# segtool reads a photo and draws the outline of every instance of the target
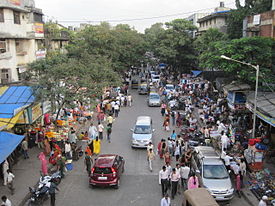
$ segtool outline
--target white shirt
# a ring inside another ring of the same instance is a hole
[[[171,181],[175,182],[179,181],[180,177],[180,174],[176,172],[177,173],[173,173],[173,171],[170,176],[171,180]]]
[[[8,173],[7,177],[7,181],[8,183],[12,181],[15,177],[12,173]]]
[[[98,125],[98,130],[99,132],[103,132],[104,126],[101,124]]]
[[[161,184],[161,179],[168,179],[169,175],[169,171],[166,169],[165,171],[161,170],[159,173],[159,184]]]
[[[112,109],[113,107],[114,109],[115,103],[113,100],[111,103]]]
[[[233,158],[227,155],[223,158],[225,162],[226,167],[227,166],[230,165],[230,160],[233,159]]]
[[[181,178],[186,179],[188,179],[190,171],[190,168],[187,166],[183,166],[185,167],[181,167]]]
[[[223,144],[227,144],[229,140],[227,136],[227,134],[226,136],[225,134],[221,136],[221,141]]]
[[[6,202],[2,202],[1,205],[8,206],[12,206],[11,201],[8,199],[7,198]]]
[[[117,104],[115,104],[114,107],[115,110],[119,110],[119,105]]]
[[[70,152],[71,152],[71,145],[69,144],[65,144],[65,153]]]
[[[175,147],[175,150],[174,155],[180,155],[180,145],[179,145]]]
[[[237,164],[233,164],[232,166],[231,164],[231,168],[233,169],[235,175],[239,174],[240,168]]]
[[[148,143],[147,150],[148,152],[151,148],[153,150],[154,149],[154,145],[153,144],[149,145]]]
[[[171,204],[170,198],[168,196],[167,200],[165,197],[161,199],[160,206],[170,206]]]
[[[262,200],[261,199],[258,205],[259,206],[267,206],[266,202]]]

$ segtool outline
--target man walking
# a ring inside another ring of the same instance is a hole
[[[107,138],[107,139],[109,143],[112,141],[110,141],[112,130],[112,125],[110,124],[108,124],[106,128]]]
[[[13,173],[12,174],[11,170],[8,170],[7,173],[8,173],[7,178],[7,184],[8,188],[11,192],[11,196],[12,195],[14,194],[14,190],[15,190],[13,186],[13,181],[15,177]]]
[[[109,115],[107,118],[107,123],[111,128],[112,126],[113,122],[113,118],[112,115]]]
[[[90,139],[93,140],[96,138],[97,134],[97,129],[95,125],[94,126],[92,122],[91,124],[88,131]]]
[[[54,182],[51,182],[50,186],[49,191],[51,202],[51,206],[55,206],[55,196],[56,190],[60,191],[59,190],[57,186]]]
[[[171,201],[168,194],[164,194],[166,195],[161,199],[160,206],[171,206]]]
[[[30,158],[29,157],[28,152],[28,142],[26,138],[25,138],[21,144],[22,152],[23,150],[24,159]]]
[[[2,201],[1,206],[12,206],[11,201],[7,198],[8,197],[4,195],[4,196],[1,197]]]
[[[152,162],[155,158],[155,156],[154,152],[152,148],[150,148],[147,155],[148,160],[149,168],[151,172],[153,171],[152,166]]]
[[[173,167],[172,171],[170,179],[171,179],[172,187],[171,195],[172,199],[174,199],[174,195],[175,196],[177,192],[178,182],[180,178],[180,174],[176,172],[176,169],[174,168]]]
[[[85,160],[86,170],[88,174],[88,176],[90,176],[91,170],[92,165],[93,161],[91,157],[88,153],[89,152],[85,152]]]
[[[3,180],[4,180],[3,184],[4,186],[7,185],[7,180],[8,172],[7,172],[9,168],[9,164],[7,160],[5,160],[2,166],[3,176]]]
[[[163,165],[162,170],[159,171],[159,184],[161,185],[162,191],[162,192],[163,197],[166,193],[168,189],[168,182],[169,174],[166,168],[166,166],[164,166]]]
[[[115,117],[118,117],[119,111],[119,105],[117,102],[114,106],[114,111]]]
[[[99,139],[102,140],[103,138],[103,133],[104,127],[102,123],[100,121],[98,125],[98,129]]]
[[[189,177],[190,169],[187,165],[186,166],[184,162],[183,165],[182,165],[180,173],[181,177],[181,183],[184,190],[188,189],[187,188],[187,182]]]

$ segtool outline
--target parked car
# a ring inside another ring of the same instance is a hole
[[[165,86],[165,90],[167,94],[171,92],[175,92],[175,88],[173,84],[166,84]]]
[[[93,167],[91,171],[90,180],[89,178],[89,183],[91,187],[96,186],[112,186],[117,189],[120,187],[120,181],[121,175],[124,171],[124,169],[125,161],[123,157],[118,155],[112,154],[102,154],[104,155],[99,155],[96,159]]]
[[[230,177],[222,160],[221,160],[219,155],[215,152],[214,148],[206,146],[199,146],[194,148],[194,154],[191,161],[192,165],[196,172],[200,182],[201,186],[206,188],[214,198],[218,201],[226,201],[231,200],[234,196],[234,189],[232,185]]]
[[[154,84],[154,82],[159,82],[160,80],[160,75],[151,75],[151,80]]]
[[[146,148],[150,141],[151,142],[152,142],[153,134],[152,124],[152,120],[151,117],[147,116],[139,116],[133,129],[131,129],[133,133],[132,134],[132,147],[139,148]]]
[[[150,92],[148,98],[148,104],[149,108],[151,106],[158,106],[158,108],[161,104],[161,99],[159,94],[158,93]]]

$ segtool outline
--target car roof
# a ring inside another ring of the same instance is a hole
[[[150,92],[149,95],[155,95],[159,96],[159,94],[155,92]]]
[[[103,155],[99,155],[96,160],[95,163],[95,167],[112,167],[115,159],[117,155],[113,154],[101,154]]]
[[[204,158],[203,160],[203,164],[206,165],[224,165],[223,161],[221,159],[213,158]]]
[[[173,86],[174,88],[174,85],[172,84],[166,84],[166,86]]]
[[[206,158],[219,158],[219,156],[217,152],[215,151],[213,147],[203,146],[197,146],[199,147],[195,147],[195,150],[201,157]]]
[[[147,116],[140,116],[137,118],[136,125],[150,125],[151,121],[151,117]]]

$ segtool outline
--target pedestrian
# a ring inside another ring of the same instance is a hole
[[[66,159],[71,159],[72,157],[72,152],[71,145],[69,141],[66,141],[65,144],[65,155]]]
[[[48,175],[48,162],[47,162],[45,154],[42,152],[41,151],[38,157],[40,159],[41,163],[41,171],[43,175],[44,176]]]
[[[109,143],[111,142],[110,137],[111,139],[112,128],[111,124],[108,124],[106,128],[106,132],[107,140]]]
[[[91,169],[93,161],[91,157],[88,153],[89,152],[85,152],[85,159],[84,159],[86,167],[86,170],[88,174],[89,177],[91,173]]]
[[[227,170],[230,171],[231,170],[230,165],[230,161],[234,158],[230,156],[229,156],[226,152],[224,157],[222,157],[223,159]]]
[[[130,106],[132,106],[132,100],[133,102],[132,97],[130,93],[127,97],[128,106],[132,107]]]
[[[258,206],[267,206],[268,197],[264,195],[263,197],[262,195],[262,198],[259,203]]]
[[[161,198],[160,206],[171,206],[171,201],[168,194],[166,193],[162,199]]]
[[[99,138],[97,136],[95,140],[93,140],[94,154],[98,155],[100,153],[101,145],[101,140],[97,139]]]
[[[104,127],[101,121],[100,123],[99,121],[98,125],[98,129],[99,139],[102,140],[103,138],[103,133]]]
[[[170,165],[171,161],[171,156],[169,152],[167,151],[164,155],[164,160],[165,166],[168,162]]]
[[[164,116],[166,108],[167,107],[166,104],[162,103],[161,106],[161,115]]]
[[[49,189],[50,198],[51,202],[50,200],[51,204],[51,206],[55,206],[55,198],[56,190],[60,191],[59,190],[59,189],[56,184],[52,181],[51,181]]]
[[[174,168],[173,167],[172,172],[170,176],[170,179],[172,184],[171,197],[173,199],[177,192],[178,182],[180,179],[180,174],[176,172],[176,169]]]
[[[195,171],[188,180],[188,185],[187,186],[188,190],[191,189],[198,188],[199,187],[199,183],[198,178],[195,173]]]
[[[148,142],[150,143],[147,145],[147,151],[151,150],[150,149],[154,150],[154,144],[153,146],[152,142]]]
[[[21,144],[22,151],[24,156],[24,160],[25,159],[29,158],[28,151],[28,142],[26,137]]]
[[[37,137],[37,142],[38,148],[39,148],[43,149],[44,147],[44,142],[43,144],[44,138],[45,136],[43,131],[39,131]]]
[[[187,183],[189,176],[190,171],[190,167],[189,167],[183,163],[181,167],[181,172],[180,170],[181,174],[181,181],[182,187],[185,191],[187,188]]]
[[[4,179],[3,184],[4,186],[7,185],[7,180],[8,172],[7,172],[9,169],[9,164],[7,160],[8,159],[6,159],[3,164],[2,167],[3,177],[3,181]]]
[[[114,106],[114,111],[115,117],[118,117],[119,113],[119,108],[120,110],[119,104],[116,102]]]
[[[96,126],[92,123],[91,124],[88,131],[89,137],[92,141],[93,140],[96,138],[97,134],[97,130]]]
[[[14,189],[15,191],[13,184],[14,179],[15,177],[13,173],[12,173],[10,169],[8,169],[7,172],[8,173],[7,178],[7,185],[9,190],[10,190],[12,196],[14,193]]]
[[[1,206],[12,206],[11,201],[7,198],[8,197],[4,195],[1,197],[2,201]]]
[[[164,167],[163,165],[162,170],[159,171],[159,184],[161,185],[162,191],[162,196],[166,196],[165,195],[168,189],[168,180],[169,176],[168,172],[165,165]]]
[[[241,176],[241,186],[245,185],[243,183],[243,177],[246,176],[246,164],[243,158],[242,158],[240,162],[240,166]]]
[[[108,124],[111,128],[114,120],[112,116],[113,115],[109,115],[107,118],[107,126]]]
[[[45,155],[49,155],[51,151],[50,145],[49,141],[47,137],[45,137],[44,142],[44,151]]]
[[[221,133],[221,148],[222,146],[221,150],[223,151],[227,150],[229,140],[227,136],[223,130]]]
[[[147,154],[147,157],[150,171],[152,172],[153,171],[152,166],[152,162],[155,158],[155,156],[154,152],[152,148],[150,148]]]
[[[173,130],[171,136],[172,141],[173,140],[176,140],[177,136],[176,132],[174,131],[176,130]]]
[[[176,142],[174,155],[176,156],[176,161],[178,161],[181,154],[181,146],[177,140]]]
[[[239,170],[239,172],[236,176],[236,181],[235,179],[236,183],[236,193],[237,193],[239,198],[241,198],[241,173]]]
[[[64,176],[65,167],[65,159],[67,158],[63,157],[60,153],[57,157],[57,168],[60,173],[62,179],[65,175]]]
[[[68,134],[68,139],[70,143],[76,143],[76,139],[77,139],[76,133],[73,127],[72,126]]]
[[[171,112],[172,125],[175,126],[176,120],[176,112],[174,111]]]
[[[164,120],[163,126],[165,131],[170,131],[169,122],[168,120]]]

